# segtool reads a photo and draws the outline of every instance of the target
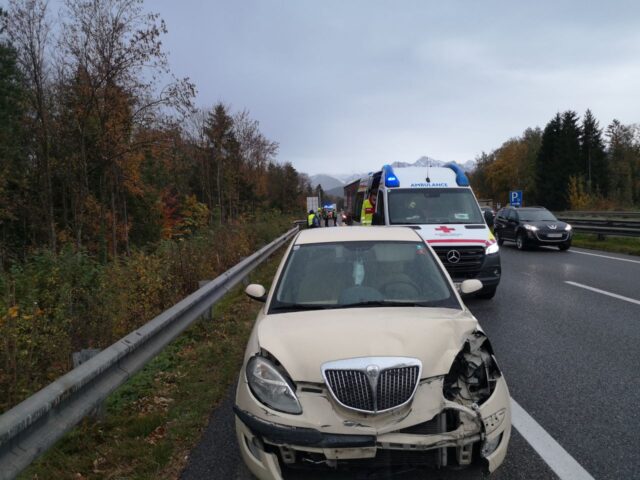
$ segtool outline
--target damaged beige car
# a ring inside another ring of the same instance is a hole
[[[237,437],[245,464],[260,479],[285,479],[289,471],[302,468],[355,471],[377,467],[458,468],[477,464],[493,472],[505,459],[511,428],[509,393],[488,341],[472,314],[467,310],[437,256],[412,228],[354,228],[304,230],[293,240],[279,268],[269,295],[261,285],[248,285],[246,294],[264,303],[251,334],[237,388],[235,409]],[[482,288],[478,280],[465,280],[459,287],[466,294]]]

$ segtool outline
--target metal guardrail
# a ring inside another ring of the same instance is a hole
[[[574,230],[580,232],[597,234],[601,236],[611,235],[614,236],[623,236],[640,237],[640,212],[576,212],[570,211],[556,214],[559,219],[572,225]]]
[[[16,476],[41,454],[45,452],[60,438],[103,402],[106,397],[143,367],[232,288],[239,283],[254,269],[295,235],[300,230],[297,226],[262,248],[175,305],[71,371],[0,416],[0,479],[10,479]]]
[[[562,216],[575,217],[588,217],[592,218],[596,217],[603,218],[621,218],[640,219],[640,211],[563,211],[565,212],[560,212],[556,215]]]

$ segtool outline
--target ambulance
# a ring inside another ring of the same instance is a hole
[[[381,170],[368,175],[367,195],[374,193],[376,200],[373,225],[408,226],[415,229],[431,245],[455,283],[474,278],[483,282],[483,289],[475,296],[486,299],[494,298],[500,279],[501,271],[499,247],[481,212],[478,202],[462,169],[456,163],[449,163],[441,167],[399,167],[383,166]]]

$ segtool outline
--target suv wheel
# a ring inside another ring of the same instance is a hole
[[[565,251],[569,249],[571,245],[571,242],[566,242],[558,245],[559,250],[561,251]]]
[[[504,241],[499,234],[497,230],[495,231],[494,232],[494,236],[498,245],[501,246],[503,245]]]
[[[525,248],[526,248],[524,235],[522,233],[518,233],[516,239],[516,245],[519,250],[525,250]]]

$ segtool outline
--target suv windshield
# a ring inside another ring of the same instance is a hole
[[[400,225],[405,224],[483,224],[484,220],[477,203],[470,189],[464,188],[431,188],[427,189],[399,189],[390,191],[388,196],[390,224]]]
[[[556,217],[549,211],[545,209],[534,209],[530,210],[520,209],[518,212],[520,220],[526,222],[549,221],[558,221]]]
[[[293,247],[279,281],[268,313],[322,309],[349,308],[375,306],[419,306],[452,308],[461,309],[460,305],[443,273],[425,244],[421,242],[345,242],[299,245]]]

